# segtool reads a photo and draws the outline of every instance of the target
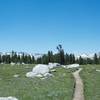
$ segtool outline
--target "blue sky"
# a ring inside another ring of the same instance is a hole
[[[35,53],[39,52],[40,53],[44,53],[50,50],[56,51],[56,47],[58,44],[62,44],[66,52],[80,53],[89,52],[99,52],[100,50],[100,0],[0,0],[0,51],[12,51],[10,50],[20,51],[31,52]]]

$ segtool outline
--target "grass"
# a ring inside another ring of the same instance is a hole
[[[86,66],[82,66],[83,68],[83,70],[80,75],[81,75],[82,78],[84,83],[84,88],[85,100],[100,100],[100,72],[97,72],[96,69],[99,69],[100,71],[100,65],[88,65]]]
[[[19,99],[20,100],[72,100],[73,94],[74,84],[74,80],[70,70],[66,70],[62,68],[60,68],[56,69],[56,72],[53,72],[54,77],[53,77],[46,79],[42,80],[38,78],[29,78],[25,77],[25,74],[30,71],[31,71],[34,65],[13,65],[15,66],[7,65],[0,65],[0,97],[5,96],[13,96]],[[15,78],[12,76],[18,73],[19,77]]]

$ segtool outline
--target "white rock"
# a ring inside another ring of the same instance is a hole
[[[19,100],[17,98],[13,97],[9,96],[11,97],[0,97],[0,100]]]
[[[50,69],[58,67],[60,67],[60,64],[58,63],[49,63],[48,66]]]
[[[20,65],[20,63],[17,63],[17,65]]]
[[[78,64],[70,64],[72,65],[67,65],[67,68],[76,68],[81,66]]]
[[[26,73],[26,77],[32,77],[30,78],[38,77],[42,77],[47,73],[49,73],[49,69],[48,65],[39,64],[37,65],[33,68],[31,72]]]
[[[100,72],[100,70],[97,70],[95,71]]]
[[[13,77],[17,78],[18,77],[20,76],[17,74],[16,73]]]
[[[32,77],[30,78],[39,77],[41,78],[42,77],[49,77],[53,75],[49,73],[52,68],[55,68],[60,66],[60,64],[56,63],[49,63],[48,65],[40,64],[36,65],[32,70],[31,72],[26,73],[26,77]],[[54,69],[53,71],[55,71]]]
[[[66,65],[62,65],[63,69],[64,68],[68,67]]]
[[[49,73],[45,73],[44,76],[45,77],[49,77],[53,76],[53,75]]]
[[[32,78],[36,77],[36,73],[31,72],[27,72],[29,73],[26,73],[26,77],[31,77]]]
[[[46,78],[46,77],[42,77],[41,80],[47,79]]]
[[[12,62],[11,61],[11,65],[14,66],[16,64]]]
[[[25,65],[24,61],[23,63],[22,61],[22,65]]]
[[[53,70],[49,70],[52,72],[56,72],[56,69],[51,69]]]
[[[38,74],[42,74],[49,73],[49,69],[48,65],[39,64],[37,65],[33,68],[32,72]]]
[[[44,76],[40,74],[38,74],[34,76],[41,78]]]

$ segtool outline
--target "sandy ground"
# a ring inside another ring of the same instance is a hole
[[[82,69],[81,67],[79,70],[73,73],[73,75],[75,79],[76,82],[75,87],[75,91],[73,100],[84,100],[83,86],[83,84],[82,80],[79,75],[79,73]]]

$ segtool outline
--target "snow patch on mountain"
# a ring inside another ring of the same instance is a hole
[[[76,55],[76,59],[79,59],[80,55],[83,59],[88,59],[86,58],[93,59],[94,57],[94,53],[88,54],[85,53],[81,54],[77,56]]]

